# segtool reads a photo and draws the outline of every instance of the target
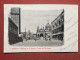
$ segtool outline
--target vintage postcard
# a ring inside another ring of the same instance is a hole
[[[64,5],[56,4],[4,4],[4,53],[8,53],[25,52],[78,52],[78,5],[68,5],[62,4]]]

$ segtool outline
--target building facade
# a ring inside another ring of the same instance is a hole
[[[9,26],[8,30],[9,42],[9,44],[13,44],[18,41],[18,28],[15,23],[10,19],[12,18],[8,18],[9,25],[8,28]]]
[[[52,38],[56,38],[60,40],[63,40],[64,36],[64,9],[60,14],[55,20],[51,22],[52,28]]]
[[[52,29],[51,31],[51,26],[48,22],[45,27],[41,28],[37,27],[37,34],[36,32],[37,37],[40,37],[38,38],[43,37],[44,39],[51,38],[51,33]]]
[[[9,21],[8,26],[8,32],[9,40],[9,44],[13,44],[18,42],[21,41],[20,36],[19,38],[20,30],[20,8],[11,8],[10,15],[8,18],[8,23]]]
[[[15,23],[18,28],[18,34],[22,33],[21,32],[21,19],[20,15],[21,13],[20,8],[11,8],[11,12],[10,13],[12,21]]]

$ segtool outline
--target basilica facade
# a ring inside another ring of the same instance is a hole
[[[51,37],[52,28],[51,24],[47,23],[45,27],[40,28],[38,25],[37,30],[37,32],[36,33],[37,37],[40,37],[38,38],[42,37],[46,39],[46,37],[50,37],[49,38]]]

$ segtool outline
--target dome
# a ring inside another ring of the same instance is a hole
[[[51,27],[51,26],[48,22],[45,27]]]
[[[48,22],[45,27],[45,29],[50,30],[51,28],[51,26]]]

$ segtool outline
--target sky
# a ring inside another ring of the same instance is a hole
[[[24,32],[26,28],[26,31],[30,31],[29,30],[33,33],[37,33],[36,32],[38,26],[41,28],[45,26],[49,21],[50,24],[52,20],[53,22],[55,18],[60,14],[62,10],[27,10],[21,9],[21,32]]]

